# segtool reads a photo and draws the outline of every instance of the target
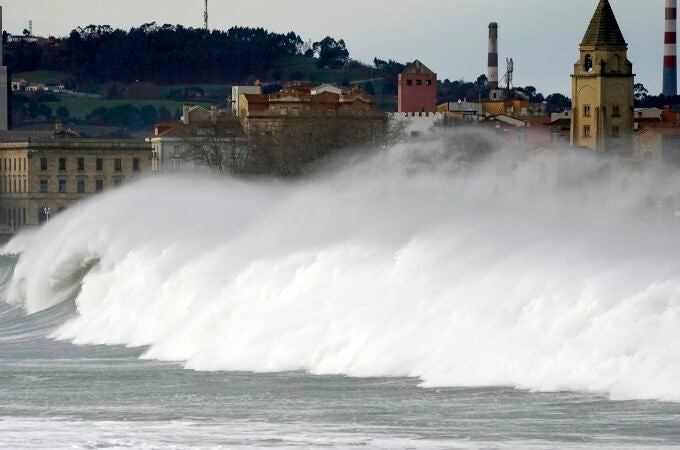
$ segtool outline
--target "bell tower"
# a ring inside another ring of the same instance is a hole
[[[632,64],[627,58],[628,45],[625,41],[608,0],[600,0],[580,47],[580,57],[574,68],[572,79],[572,109],[571,142],[572,146],[587,147],[598,152],[614,152],[625,154],[632,151],[632,138],[634,130],[634,99],[633,95],[634,77],[632,70]]]

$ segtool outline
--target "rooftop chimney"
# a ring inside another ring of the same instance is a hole
[[[677,0],[666,0],[665,19],[664,52],[663,79],[663,96],[672,96],[677,95],[677,64],[676,39]]]
[[[487,86],[490,90],[494,90],[498,89],[498,24],[494,22],[489,24],[489,41],[488,64],[488,72],[487,77],[488,79]]]

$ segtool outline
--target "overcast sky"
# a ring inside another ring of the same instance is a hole
[[[570,96],[571,84],[569,76],[578,57],[578,46],[599,0],[345,0],[271,0],[251,1],[209,0],[210,28],[226,29],[236,25],[263,27],[276,32],[294,31],[305,39],[319,40],[327,35],[345,40],[352,58],[370,63],[376,57],[407,62],[417,58],[437,73],[439,78],[474,80],[480,74],[486,72],[488,23],[494,21],[499,23],[501,69],[503,73],[506,57],[514,58],[515,86],[534,85],[543,93],[561,92]],[[32,19],[34,35],[66,36],[72,28],[94,24],[104,24],[126,29],[149,22],[180,24],[189,27],[202,27],[204,0],[0,0],[3,7],[4,29],[11,33],[20,33]],[[636,81],[644,84],[653,95],[661,91],[665,0],[610,0],[629,48],[629,59],[633,62]]]

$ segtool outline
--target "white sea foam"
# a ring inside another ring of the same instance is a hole
[[[460,135],[414,145],[402,145],[344,165],[310,180],[292,183],[175,177],[154,178],[113,191],[62,213],[39,231],[10,243],[4,251],[21,253],[10,288],[10,299],[34,313],[75,295],[80,317],[62,326],[53,336],[80,344],[150,345],[144,357],[185,362],[188,368],[202,370],[284,371],[302,369],[319,374],[341,373],[353,376],[417,376],[428,386],[508,385],[531,390],[583,390],[609,393],[614,399],[645,398],[680,401],[680,259],[680,226],[672,216],[679,180],[660,170],[635,171],[568,150],[529,156],[503,149],[470,167]]]
[[[585,443],[551,442],[540,438],[502,441],[474,440],[465,437],[442,439],[428,439],[395,430],[369,430],[363,433],[337,426],[327,426],[301,423],[285,424],[259,423],[240,421],[225,423],[214,422],[208,423],[181,421],[158,422],[110,421],[85,421],[54,418],[48,419],[0,419],[0,447],[15,449],[48,449],[52,450],[109,448],[178,449],[190,448],[236,450],[258,448],[275,448],[284,450],[305,449],[309,450],[322,449],[353,450],[360,448],[393,450],[408,449],[437,450],[512,450],[516,449],[537,450],[582,450]],[[659,448],[655,445],[637,443],[633,438],[628,443],[589,442],[586,447],[597,450],[649,450]],[[670,445],[664,449],[679,449],[678,445]]]

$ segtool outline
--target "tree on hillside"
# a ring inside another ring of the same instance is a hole
[[[317,67],[321,68],[328,67],[332,69],[342,68],[349,59],[349,53],[346,48],[344,40],[337,41],[329,36],[320,41],[313,43],[313,47],[318,56]]]
[[[636,83],[634,86],[634,99],[639,102],[644,101],[648,94],[649,93],[642,83]]]
[[[548,105],[556,107],[562,110],[571,107],[571,100],[563,94],[558,93],[554,93],[547,96],[545,100]]]
[[[70,115],[70,114],[67,108],[63,106],[59,106],[56,111],[56,115],[59,119],[64,120],[68,119]]]

